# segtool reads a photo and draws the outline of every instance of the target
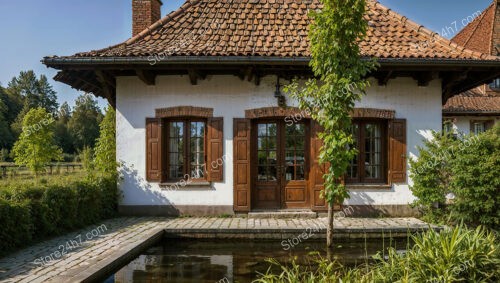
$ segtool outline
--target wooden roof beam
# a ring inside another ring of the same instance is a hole
[[[154,72],[141,69],[137,69],[135,70],[136,74],[141,81],[150,86],[155,85],[156,77],[156,73]]]

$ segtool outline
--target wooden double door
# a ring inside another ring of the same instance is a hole
[[[254,120],[252,127],[252,148],[251,152],[252,166],[252,186],[251,190],[252,200],[252,208],[257,210],[268,209],[310,208],[309,177],[309,167],[310,137],[309,120],[304,120],[294,123],[281,118],[277,119]]]

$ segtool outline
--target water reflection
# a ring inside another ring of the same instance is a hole
[[[259,273],[265,273],[269,267],[266,259],[272,257],[277,259],[281,262],[288,262],[295,256],[299,262],[305,263],[308,254],[316,250],[325,256],[324,243],[320,242],[307,241],[289,250],[285,251],[280,241],[261,241],[257,242],[247,241],[223,241],[166,239],[163,243],[149,249],[105,281],[106,283],[117,282],[213,282],[250,282],[257,277]],[[373,255],[389,246],[405,249],[407,244],[403,241],[398,242],[377,240],[365,243],[364,241],[338,244],[335,253],[338,260],[347,265],[354,265],[364,263]]]

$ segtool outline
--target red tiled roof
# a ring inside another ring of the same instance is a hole
[[[492,45],[493,25],[495,17],[496,7],[496,0],[488,7],[488,8],[481,13],[481,15],[476,18],[455,36],[451,41],[454,42],[469,49],[477,51],[486,54],[492,54]]]
[[[475,114],[500,114],[500,95],[496,93],[484,93],[480,88],[476,88],[452,97],[448,99],[447,103],[443,106],[443,112],[446,114],[468,114],[466,113]]]
[[[181,56],[265,56],[288,57],[310,57],[307,38],[309,21],[307,16],[308,11],[320,8],[320,0],[253,0],[249,1],[233,0],[191,0],[182,5],[177,11],[171,13],[138,35],[123,43],[100,50],[76,54],[65,58],[92,57],[135,57],[156,55]],[[454,43],[394,12],[373,0],[368,0],[368,12],[365,17],[369,22],[369,30],[366,38],[360,42],[363,56],[383,58],[450,59],[488,60],[496,58],[484,54],[466,49]]]

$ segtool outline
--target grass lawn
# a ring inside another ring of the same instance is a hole
[[[44,175],[37,178],[31,174],[27,175],[18,175],[14,177],[9,177],[0,179],[0,190],[6,190],[10,188],[15,187],[32,184],[34,184],[63,185],[76,181],[83,180],[86,174],[83,170],[80,170],[76,172],[63,173],[51,175]]]

